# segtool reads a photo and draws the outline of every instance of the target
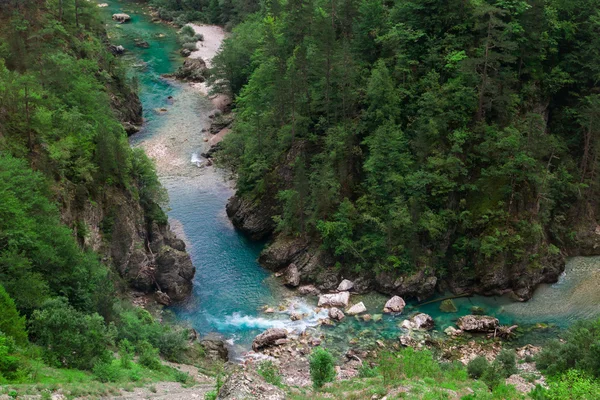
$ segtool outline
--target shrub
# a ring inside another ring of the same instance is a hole
[[[504,349],[499,353],[494,362],[502,375],[506,378],[518,372],[516,364],[516,354],[514,350]]]
[[[260,363],[257,370],[258,374],[262,376],[268,383],[278,386],[280,386],[282,382],[279,370],[272,361],[265,361]]]
[[[469,362],[467,366],[467,371],[470,377],[474,379],[478,379],[482,377],[486,370],[489,369],[490,365],[486,358],[482,356],[478,356]]]
[[[142,341],[138,346],[139,358],[138,360],[139,364],[144,366],[150,369],[158,371],[162,369],[162,364],[158,355],[158,350],[152,346],[148,341]]]
[[[600,377],[600,320],[594,321],[581,321],[569,329],[565,337],[565,342],[554,341],[547,344],[543,351],[536,358],[537,366],[543,371],[550,375],[555,375],[566,372],[571,369],[578,369],[586,372],[595,377]]]
[[[182,48],[192,51],[198,50],[197,49],[197,44],[194,42],[185,42],[187,43],[183,43]]]
[[[390,386],[394,382],[402,378],[403,374],[404,376],[403,366],[399,357],[395,354],[391,352],[386,352],[381,353],[378,360],[379,366],[378,368],[381,373],[383,378],[383,382],[385,386]]]
[[[325,383],[334,381],[336,375],[334,366],[335,362],[333,357],[330,352],[323,348],[319,347],[312,352],[310,359],[310,372],[312,381],[315,388],[321,388]]]
[[[369,378],[376,377],[379,373],[378,368],[372,366],[366,363],[363,363],[358,369],[360,379],[361,378]]]
[[[120,364],[122,368],[127,369],[131,368],[132,361],[134,353],[134,347],[126,338],[119,343],[119,348]]]
[[[195,31],[194,30],[191,26],[187,25],[186,25],[182,27],[179,32],[180,35],[193,36],[195,35]]]
[[[190,379],[190,375],[187,373],[182,371],[176,370],[174,370],[174,377],[176,381],[183,384],[187,383]]]
[[[63,366],[82,369],[91,369],[96,361],[107,354],[107,346],[113,342],[111,332],[107,328],[102,317],[96,313],[89,315],[76,310],[68,304],[66,298],[57,298],[47,302],[41,310],[37,310],[33,313],[31,321],[31,331],[37,343],[45,349],[43,355],[46,361],[56,366]]]
[[[600,383],[584,372],[575,370],[570,370],[564,374],[556,377],[549,382],[547,390],[539,385],[529,394],[531,398],[537,400],[560,400],[564,399],[575,400],[583,400],[600,399]]]
[[[18,358],[13,355],[14,351],[14,341],[0,332],[0,384],[3,380],[3,377],[9,380],[15,379],[18,373],[19,367],[19,363]]]
[[[100,382],[115,382],[119,380],[121,376],[121,372],[118,366],[111,358],[107,360],[102,360],[96,363],[93,368],[92,372]]]
[[[12,299],[1,284],[0,286],[0,311],[0,332],[2,332],[6,335],[12,337],[17,344],[24,345],[27,341],[27,333],[25,327],[25,318],[20,316]]]
[[[426,350],[416,350],[412,348],[407,348],[400,351],[400,356],[405,376],[408,378],[418,377],[423,378],[438,378],[441,374],[441,369],[439,363],[433,359],[432,351]]]

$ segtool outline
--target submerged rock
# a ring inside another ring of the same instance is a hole
[[[367,311],[366,307],[363,302],[359,302],[348,309],[346,312],[349,315],[357,315],[363,313]]]
[[[122,23],[129,22],[131,19],[130,15],[123,13],[117,13],[112,15],[112,19],[120,23]]]
[[[457,336],[463,333],[463,331],[455,328],[456,327],[450,326],[444,330],[444,333],[449,336]]]
[[[257,351],[264,347],[275,345],[276,341],[280,339],[287,339],[287,332],[285,329],[277,328],[271,328],[258,335],[254,340],[252,344],[252,350]]]
[[[111,45],[110,44],[109,49],[113,55],[120,55],[124,53],[125,52],[125,48],[121,45]]]
[[[400,297],[398,296],[394,296],[386,302],[386,303],[383,310],[384,313],[401,313],[404,309],[406,305],[405,301]]]
[[[318,303],[318,307],[341,307],[345,308],[348,306],[350,294],[347,292],[339,292],[341,293],[328,294],[320,295]]]
[[[335,307],[334,307],[330,309],[328,313],[329,318],[333,320],[340,321],[345,317],[344,313],[339,309]]]
[[[354,284],[352,281],[345,279],[338,285],[337,290],[340,291],[347,291],[351,290],[354,286]]]
[[[441,302],[439,307],[440,311],[447,313],[454,313],[458,311],[457,308],[454,303],[451,299],[446,299]]]
[[[464,331],[471,332],[490,332],[495,330],[499,325],[499,319],[489,316],[484,316],[468,315],[458,319],[457,323],[457,327]]]

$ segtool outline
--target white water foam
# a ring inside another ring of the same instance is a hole
[[[319,325],[320,321],[327,318],[328,310],[322,310],[316,311],[313,306],[309,305],[303,299],[295,298],[289,301],[286,309],[262,316],[243,315],[242,313],[236,312],[221,319],[213,321],[219,329],[240,331],[251,330],[265,330],[271,328],[277,328],[286,329],[289,333],[299,334],[303,333],[306,329]],[[289,318],[293,314],[301,315],[301,320],[293,321]]]
[[[201,167],[203,165],[204,161],[202,157],[197,154],[199,153],[193,152],[191,158],[191,163],[196,164],[197,167]]]

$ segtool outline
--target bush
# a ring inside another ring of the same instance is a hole
[[[187,25],[185,25],[180,29],[179,34],[183,36],[183,35],[192,37],[196,34],[194,30],[191,26]]]
[[[369,364],[363,362],[363,363],[358,369],[360,379],[361,378],[370,378],[378,376],[379,373],[378,368],[370,366]]]
[[[554,377],[548,384],[548,388],[546,389],[538,385],[530,394],[531,398],[537,400],[583,400],[600,399],[600,383],[584,372],[575,370],[570,370],[562,375]]]
[[[279,370],[272,361],[265,361],[260,363],[257,370],[258,374],[260,375],[269,383],[276,386],[280,386],[282,382],[281,377]]]
[[[139,364],[144,366],[150,369],[158,371],[162,369],[162,364],[158,355],[158,350],[152,346],[149,342],[143,340],[138,346],[139,358],[138,360]]]
[[[537,366],[543,371],[550,375],[557,375],[565,372],[571,369],[579,369],[595,377],[600,377],[600,319],[595,321],[581,321],[569,329],[565,337],[565,342],[554,341],[550,342],[536,358]]]
[[[183,43],[182,48],[192,51],[198,50],[197,49],[197,44],[194,42],[185,42],[187,43]]]
[[[57,298],[47,302],[41,310],[34,311],[31,320],[31,330],[36,342],[44,348],[44,359],[51,364],[57,366],[65,366],[70,368],[91,369],[97,361],[107,355],[107,348],[112,342],[111,332],[107,328],[102,317],[96,313],[89,315],[76,310],[68,304],[66,298]]]
[[[0,332],[0,383],[3,383],[3,379],[13,380],[17,377],[19,369],[19,363],[18,358],[13,355],[15,351],[13,339],[6,336]]]
[[[119,343],[119,348],[120,364],[122,368],[127,369],[131,368],[134,353],[135,353],[133,346],[126,338]]]
[[[119,380],[121,376],[121,372],[118,365],[114,363],[112,359],[102,360],[96,363],[93,368],[92,372],[100,382],[115,382]]]
[[[410,378],[416,377],[423,378],[439,378],[441,374],[441,369],[439,363],[435,360],[433,358],[431,351],[427,350],[416,350],[412,348],[407,348],[400,351],[400,356],[404,371],[405,377]]]
[[[404,374],[403,370],[403,366],[399,357],[395,354],[391,352],[381,352],[378,362],[379,364],[378,368],[381,373],[383,378],[383,382],[385,386],[390,386],[394,382],[402,378]]]
[[[502,375],[506,378],[518,372],[516,362],[516,354],[514,350],[504,349],[499,353],[494,362]]]
[[[486,370],[490,368],[490,365],[486,358],[482,356],[478,356],[472,360],[467,364],[467,371],[470,377],[474,379],[478,379],[482,377]]]
[[[2,332],[6,335],[12,337],[17,344],[24,345],[27,341],[27,333],[25,327],[25,318],[20,316],[12,299],[1,284],[0,286],[0,311],[0,332]]]
[[[332,382],[335,378],[336,374],[334,366],[335,366],[335,361],[332,355],[325,348],[317,347],[312,353],[310,357],[310,372],[312,381],[315,388],[321,388],[326,382]]]

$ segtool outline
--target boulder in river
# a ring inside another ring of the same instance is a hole
[[[337,290],[340,291],[347,291],[351,290],[354,286],[354,283],[351,281],[347,279],[345,279],[338,285]]]
[[[120,23],[122,23],[129,22],[131,19],[130,15],[123,13],[117,13],[112,15],[112,19]]]
[[[206,78],[208,71],[206,64],[202,59],[198,58],[187,58],[182,65],[178,69],[175,73],[175,77],[179,79],[194,82],[204,82]]]
[[[113,55],[120,55],[124,53],[125,52],[125,48],[121,45],[111,45],[110,44],[109,49]]]
[[[401,313],[404,309],[406,305],[405,301],[400,297],[398,296],[394,296],[386,302],[386,303],[383,310],[384,313]]]
[[[366,307],[363,302],[359,302],[348,309],[346,312],[349,315],[357,315],[363,313],[367,311]]]
[[[300,274],[296,265],[297,264],[291,263],[287,268],[284,274],[284,281],[285,285],[292,287],[297,287],[300,283]]]
[[[407,329],[428,330],[433,329],[434,325],[434,320],[430,315],[423,313],[418,313],[407,320],[403,321],[402,326]]]
[[[271,328],[258,335],[254,340],[252,344],[252,350],[257,351],[264,347],[267,347],[275,344],[276,341],[280,339],[287,339],[287,332],[285,329],[277,328]]]
[[[458,319],[457,324],[458,328],[464,331],[471,332],[491,332],[495,330],[499,325],[499,319],[489,316],[484,316],[468,315]]]
[[[340,321],[345,317],[344,313],[339,309],[335,307],[334,307],[330,309],[328,313],[329,318],[333,320]]]
[[[319,297],[318,307],[341,307],[346,308],[348,305],[350,296],[349,292],[339,292],[341,293],[328,294],[324,294]]]

